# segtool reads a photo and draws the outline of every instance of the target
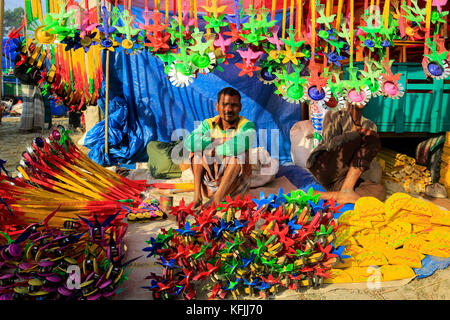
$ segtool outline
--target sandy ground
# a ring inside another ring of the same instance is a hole
[[[335,285],[326,285],[320,289],[311,289],[294,292],[289,290],[281,291],[274,299],[305,300],[445,300],[450,299],[450,267],[445,270],[438,270],[432,276],[422,279],[416,279],[386,283],[382,283],[381,289],[370,289],[364,284],[350,285],[350,288],[342,289]],[[35,137],[41,133],[22,134],[18,131],[19,117],[10,118],[3,118],[0,127],[0,159],[7,160],[5,168],[15,176],[15,168],[19,163],[22,153]],[[155,264],[155,260],[143,257],[131,264],[131,271],[127,281],[123,283],[124,291],[116,299],[122,300],[126,299],[147,300],[152,299],[151,292],[139,288],[148,284],[144,278],[151,272],[161,274],[162,270],[159,265]],[[156,237],[158,232],[161,227],[169,228],[176,225],[172,220],[162,220],[160,221],[140,222],[130,223],[129,228],[124,240],[126,248],[126,260],[142,255],[142,249],[147,246],[144,241],[148,240],[151,236]],[[178,203],[182,196],[187,201],[192,200],[192,193],[185,193],[174,196],[174,203]],[[53,125],[61,124],[68,128],[68,118],[53,118]],[[80,131],[71,134],[73,141],[77,142],[82,135]],[[434,202],[448,209],[449,199]],[[44,129],[43,135],[47,135],[49,131]],[[86,148],[79,146],[83,151],[88,152]],[[199,298],[204,299],[204,295],[200,293]]]

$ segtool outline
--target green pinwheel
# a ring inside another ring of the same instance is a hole
[[[125,25],[121,27],[117,26],[116,28],[118,32],[125,35],[126,37],[121,43],[123,48],[128,50],[132,49],[135,45],[135,44],[132,39],[135,36],[141,31],[132,27],[135,18],[132,16],[128,10],[124,10],[123,14],[122,15],[122,19],[124,24]]]
[[[286,46],[290,46],[293,51],[295,51],[297,47],[298,48],[301,47],[305,41],[297,41],[295,38],[297,31],[293,29],[292,25],[288,32],[289,35],[289,39],[282,39]]]
[[[218,33],[220,32],[220,28],[228,25],[228,23],[224,21],[223,20],[225,16],[225,14],[222,14],[217,17],[213,14],[209,17],[205,15],[203,18],[207,23],[205,26],[206,29],[210,28],[214,29],[215,32]]]
[[[268,21],[268,14],[271,11],[263,6],[259,11],[261,18],[262,19],[257,22],[257,27],[263,34],[267,34],[267,33],[271,27],[272,28],[276,23],[276,20],[272,20]]]
[[[258,46],[259,45],[261,41],[265,40],[265,38],[262,33],[263,33],[262,30],[259,30],[260,23],[255,19],[255,15],[249,15],[249,19],[248,22],[244,23],[242,27],[243,27],[243,30],[249,30],[251,31],[247,34],[243,35],[244,34],[240,35],[245,39],[243,43],[252,44],[256,46]]]
[[[425,22],[426,8],[420,8],[417,3],[417,0],[412,0],[411,3],[414,7],[409,6],[404,2],[402,6],[403,11],[407,14],[403,16],[406,20],[417,23],[417,24],[421,30],[421,23]]]
[[[58,39],[60,41],[67,37],[73,38],[78,27],[79,26],[74,23],[75,19],[74,8],[66,12],[66,4],[61,2],[59,13],[47,13],[45,20],[45,27],[42,29],[51,34],[56,34]]]
[[[366,62],[367,67],[367,71],[360,71],[364,78],[365,82],[369,88],[373,95],[378,93],[380,88],[378,79],[380,76],[382,71],[381,69],[376,67],[376,65],[373,61],[370,61]]]
[[[336,16],[337,15],[334,15],[326,16],[324,12],[325,8],[325,6],[323,5],[319,7],[317,11],[320,17],[316,18],[316,23],[325,25],[327,29],[331,29],[332,27],[331,23],[332,24]]]

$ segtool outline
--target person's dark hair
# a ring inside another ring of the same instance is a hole
[[[223,88],[218,94],[217,98],[217,102],[219,103],[222,96],[225,95],[234,96],[238,96],[240,100],[241,98],[240,92],[235,89],[231,87],[225,87],[227,88]]]

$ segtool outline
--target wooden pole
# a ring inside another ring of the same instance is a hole
[[[4,0],[0,0],[0,35],[1,39],[0,44],[0,90],[0,101],[3,94],[3,67],[3,49],[3,44],[4,24]]]

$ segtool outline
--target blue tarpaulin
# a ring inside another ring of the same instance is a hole
[[[222,88],[230,86],[240,91],[242,98],[242,108],[241,115],[255,123],[258,133],[256,145],[266,147],[272,157],[279,159],[282,164],[291,161],[289,132],[294,123],[301,120],[301,108],[299,104],[290,104],[275,94],[276,85],[266,85],[258,79],[256,74],[251,78],[247,76],[238,76],[240,69],[233,64],[243,61],[237,52],[231,52],[236,56],[228,61],[228,65],[222,64],[225,72],[215,71],[206,75],[200,74],[189,87],[179,88],[172,85],[163,70],[163,62],[148,51],[132,55],[122,52],[110,53],[109,106],[109,123],[108,134],[109,156],[105,155],[104,121],[97,124],[86,134],[85,145],[90,149],[89,157],[99,164],[106,165],[147,161],[146,146],[150,140],[171,141],[173,130],[180,129],[192,131],[198,122],[216,115],[215,105],[218,93]],[[105,104],[105,82],[98,104],[104,113]],[[132,8],[137,22],[144,23],[139,9]],[[199,18],[199,28],[203,29],[204,21]],[[105,57],[103,57],[104,71],[106,68]],[[175,140],[182,134],[176,134]],[[280,15],[276,21],[281,21]]]

